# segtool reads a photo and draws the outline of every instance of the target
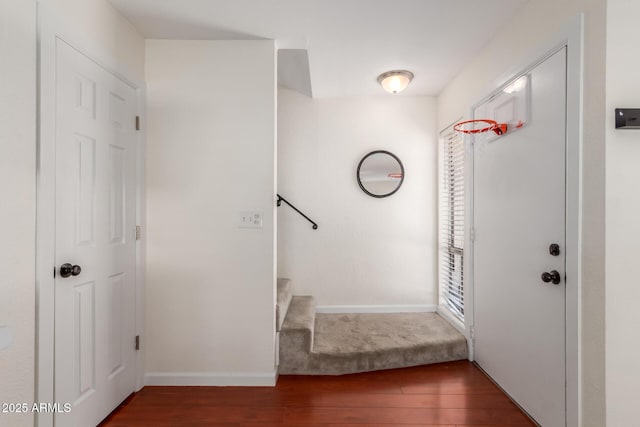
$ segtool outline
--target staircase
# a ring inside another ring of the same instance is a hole
[[[436,313],[388,313],[328,314],[316,313],[313,296],[293,296],[293,285],[289,279],[278,279],[278,291],[276,311],[276,325],[279,332],[279,374],[336,375],[405,367],[468,359],[466,338]]]

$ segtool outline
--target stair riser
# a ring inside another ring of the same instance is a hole
[[[312,347],[312,333],[309,329],[295,331],[289,330],[281,332],[280,337],[280,349],[286,349],[286,351],[280,351],[280,372],[288,371],[297,367],[306,367]]]
[[[430,348],[419,348],[397,352],[374,352],[357,355],[323,355],[312,353],[308,355],[308,360],[306,364],[297,364],[295,369],[290,369],[290,374],[315,375],[339,375],[416,366],[467,359],[467,348],[466,343],[457,343],[443,351],[434,351]]]
[[[279,278],[277,282],[277,293],[276,316],[276,331],[281,331],[282,326],[293,297],[293,287],[292,283],[289,279],[283,278]]]

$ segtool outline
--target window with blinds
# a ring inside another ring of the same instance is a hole
[[[442,148],[440,190],[440,218],[439,245],[440,267],[440,291],[443,302],[451,311],[455,315],[462,320],[464,319],[464,273],[463,269],[464,253],[464,225],[465,204],[464,181],[464,140],[461,134],[451,130],[443,134],[441,140]]]

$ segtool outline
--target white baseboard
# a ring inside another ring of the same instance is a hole
[[[277,378],[277,371],[261,373],[260,372],[250,373],[242,373],[244,372],[232,373],[198,372],[149,372],[145,374],[145,385],[150,386],[275,386]]]
[[[428,305],[423,305],[322,305],[316,307],[316,312],[319,313],[340,314],[345,313],[405,313],[409,312],[413,313],[418,312],[436,312],[438,306],[434,305]]]

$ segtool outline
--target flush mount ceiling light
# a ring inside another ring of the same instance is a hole
[[[377,80],[384,89],[388,92],[394,94],[398,93],[404,90],[412,80],[414,76],[412,72],[404,70],[394,70],[383,73],[379,76]]]

